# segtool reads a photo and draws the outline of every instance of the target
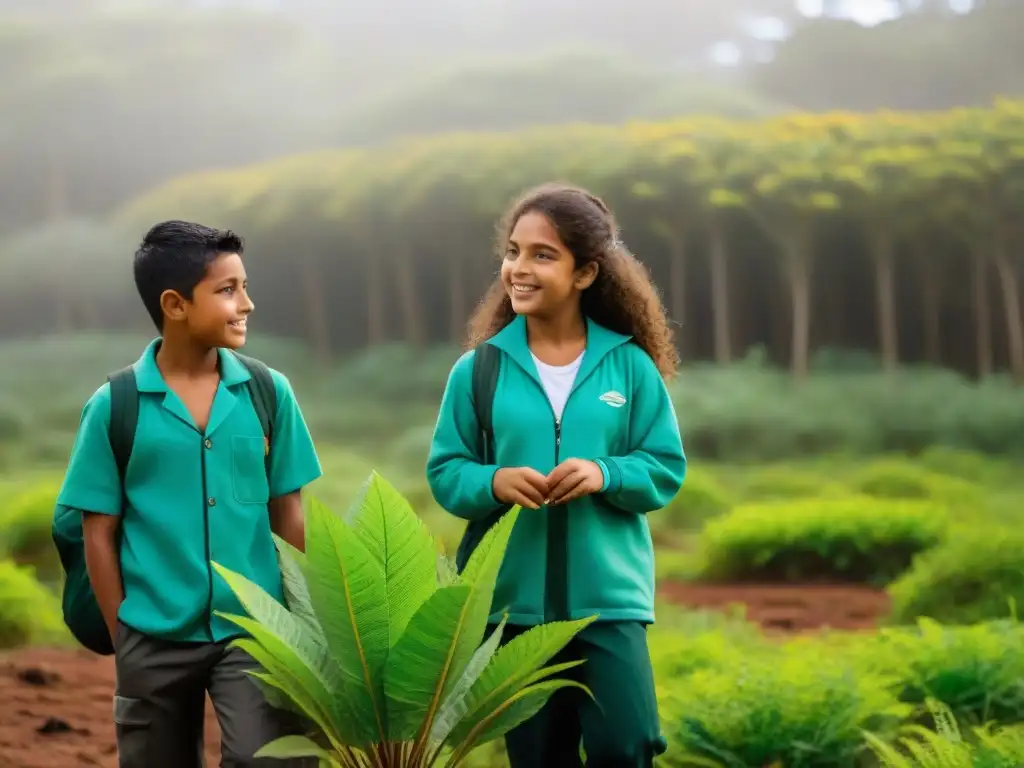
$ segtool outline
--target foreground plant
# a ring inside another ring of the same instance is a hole
[[[884,768],[1018,768],[1024,760],[1024,731],[1020,727],[999,729],[991,723],[973,729],[974,740],[970,742],[963,737],[956,720],[948,706],[934,699],[927,699],[926,705],[937,727],[932,731],[916,724],[907,725],[902,729],[905,734],[894,747],[870,732],[863,735]]]
[[[495,584],[507,543],[520,509],[514,506],[486,535],[459,576],[445,557],[437,554],[432,537],[405,499],[380,476],[373,472],[346,520],[314,502],[307,517],[305,555],[277,538],[288,608],[247,579],[214,563],[250,616],[222,615],[251,635],[234,643],[252,655],[263,669],[251,672],[273,705],[293,711],[308,721],[307,735],[283,737],[265,746],[256,756],[276,758],[316,757],[322,768],[456,768],[474,748],[500,737],[536,713],[557,689],[581,684],[554,676],[582,662],[543,666],[593,619],[546,624],[532,629],[499,648],[504,621],[485,638]]]

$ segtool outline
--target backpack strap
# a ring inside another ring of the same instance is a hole
[[[260,422],[269,449],[272,445],[273,441],[277,407],[277,398],[276,387],[270,369],[261,361],[234,352],[237,358],[248,371],[251,377],[247,385],[253,405]],[[269,450],[266,459],[269,476]]]
[[[123,489],[128,463],[132,452],[139,413],[139,399],[134,367],[129,366],[108,375],[107,379],[110,387],[110,423],[108,429],[108,435]]]
[[[494,459],[492,411],[493,411],[493,401],[501,365],[501,350],[487,342],[477,346],[474,356],[472,378],[472,390],[473,402],[480,431],[481,463],[490,464]]]

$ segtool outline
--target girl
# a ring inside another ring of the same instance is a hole
[[[598,616],[553,662],[582,659],[587,663],[572,670],[594,695],[593,701],[574,688],[557,692],[540,713],[508,734],[506,742],[512,768],[579,767],[581,738],[589,766],[647,767],[668,747],[661,736],[645,628],[654,621],[653,549],[646,514],[666,506],[681,487],[687,465],[674,412],[664,381],[674,373],[678,358],[663,307],[644,267],[622,245],[613,215],[602,201],[580,188],[546,184],[527,193],[508,213],[500,237],[501,272],[471,320],[469,350],[453,367],[443,397],[426,469],[434,498],[446,510],[469,521],[460,560],[510,505],[522,505],[500,572],[490,621],[496,624],[507,610],[505,641],[539,623]],[[473,397],[473,357],[485,343],[501,351],[492,408],[493,445],[483,445]]]

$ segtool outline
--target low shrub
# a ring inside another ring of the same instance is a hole
[[[755,581],[775,583],[835,582],[887,584],[908,568],[914,556],[936,545],[944,537],[947,522],[943,508],[925,501],[882,500],[854,496],[840,499],[813,499],[782,503],[753,504],[739,507],[721,518],[709,522],[701,537],[703,562],[700,579],[710,581]]]
[[[706,469],[700,467],[688,469],[686,478],[678,494],[666,508],[651,516],[652,523],[657,526],[664,524],[676,529],[688,530],[700,527],[707,519],[724,513],[732,506],[733,501],[728,491],[715,475]]]
[[[883,459],[869,464],[858,472],[854,479],[854,488],[862,493],[873,497],[891,499],[927,499],[945,504],[952,508],[963,508],[973,511],[984,503],[984,493],[980,487],[965,480],[936,473],[903,459]]]
[[[917,462],[926,469],[936,473],[983,485],[1011,478],[1015,473],[1012,463],[996,457],[988,457],[976,452],[941,446],[931,446],[922,451],[917,458]]]
[[[934,731],[911,725],[897,745],[891,745],[869,733],[866,737],[882,768],[1020,768],[1024,763],[1024,727],[994,727],[990,724],[972,729],[971,740],[965,739],[950,710],[939,702],[928,700],[927,705],[936,723]]]
[[[0,561],[0,649],[8,649],[49,640],[62,635],[62,618],[56,597],[37,581],[31,568],[21,567],[9,561]]]
[[[834,655],[811,659],[783,647],[775,651],[768,649],[722,666],[695,670],[673,693],[671,708],[676,717],[666,720],[664,728],[672,749],[659,763],[666,768],[696,764],[694,760],[714,761],[703,763],[727,766],[800,766],[804,768],[853,768],[864,749],[863,730],[884,734],[894,731],[910,709],[898,701],[883,677],[862,673]]]
[[[59,580],[61,573],[60,563],[51,537],[51,526],[54,507],[59,490],[59,483],[47,478],[34,483],[21,490],[15,490],[6,507],[0,514],[0,558],[10,558],[17,564],[33,566],[40,579],[51,582]]]
[[[891,620],[897,623],[907,623],[923,616],[947,623],[967,624],[1009,616],[1015,606],[1024,606],[1024,534],[1018,530],[993,527],[974,530],[959,530],[940,546],[919,556],[908,571],[887,588],[892,601]]]
[[[1024,627],[1012,621],[991,622],[962,627],[945,626],[923,618],[917,626],[885,629],[850,649],[856,665],[867,674],[880,674],[899,681],[898,695],[901,701],[915,706],[917,717],[928,716],[925,705],[928,699],[933,699],[948,707],[959,721],[975,725],[991,722],[1006,723],[1024,722]]]
[[[742,481],[745,498],[754,501],[772,501],[827,497],[848,494],[848,491],[839,484],[814,473],[786,466],[772,466],[767,468],[756,469],[744,474]]]

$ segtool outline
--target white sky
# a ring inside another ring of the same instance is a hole
[[[845,17],[867,26],[873,26],[897,17],[895,6],[890,0],[845,0]],[[785,26],[777,19],[762,18],[753,20],[744,25],[749,33],[760,39],[777,41],[786,38]],[[713,45],[711,49],[711,57],[716,63],[726,66],[733,66],[742,62],[742,54],[740,48],[734,42],[722,41]],[[795,0],[797,9],[804,15],[810,17],[820,16],[823,9],[823,0]],[[948,0],[950,8],[956,12],[963,13],[972,9],[975,0]]]

